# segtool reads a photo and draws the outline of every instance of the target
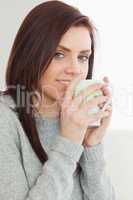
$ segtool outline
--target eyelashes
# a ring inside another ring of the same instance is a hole
[[[61,60],[65,58],[65,54],[61,52],[56,52],[54,56],[55,59]],[[79,55],[78,58],[79,61],[85,63],[83,62],[88,62],[89,58],[89,56],[83,55]]]
[[[64,54],[60,52],[56,52],[54,56],[54,58],[64,58]]]
[[[85,62],[89,60],[89,57],[87,56],[79,56],[79,59],[83,62]]]

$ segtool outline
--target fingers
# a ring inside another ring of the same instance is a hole
[[[110,82],[108,77],[106,75],[103,79],[103,80],[105,83],[109,83]]]
[[[73,103],[76,104],[78,107],[86,97],[97,91],[99,91],[106,85],[103,83],[98,83],[90,85],[84,89],[75,97],[74,96]]]
[[[76,78],[72,80],[70,84],[67,88],[64,98],[64,101],[70,101],[71,100],[73,96],[73,92],[76,85],[77,85],[81,78],[79,77],[81,76],[77,76]]]
[[[105,76],[103,79],[103,81],[107,84],[106,87],[103,87],[103,94],[106,96],[110,96],[111,97],[110,84],[109,78]]]
[[[90,100],[87,102],[81,105],[80,108],[82,110],[85,112],[90,109],[97,107],[99,105],[104,103],[104,104],[109,101],[109,97],[105,96],[98,96],[100,97],[96,97],[91,100]]]
[[[91,111],[89,115],[89,109],[91,110],[93,108],[97,106],[98,106],[99,102],[100,102],[100,103],[104,101],[108,102],[110,101],[105,99],[109,98],[104,96],[99,96],[98,98],[97,96],[94,103],[94,99],[91,104],[92,105],[86,106],[88,105],[84,105],[81,109],[82,109],[82,113],[86,114],[85,113],[89,116],[85,117],[85,120],[88,125],[88,126],[95,122],[106,118],[110,118],[112,113],[112,107],[109,103],[109,105],[106,103],[105,102],[106,105],[104,109],[99,111],[96,113],[91,113]]]
[[[106,86],[105,88],[104,86],[102,90],[104,95],[107,96],[111,97],[112,95],[110,89],[110,87]]]
[[[97,112],[94,111],[96,113],[91,112],[92,109],[98,107],[98,104],[101,103],[106,102],[108,98],[109,97],[104,96],[100,96],[98,97],[97,97],[92,100],[90,100],[88,105],[86,104],[87,105],[82,105],[79,110],[79,111],[81,114],[81,116],[83,116],[84,123],[88,126],[89,126],[93,123],[97,121],[101,120],[101,118],[109,116],[108,115],[108,111],[104,111],[100,110],[101,111],[95,111]],[[90,114],[89,112],[90,109]]]
[[[112,107],[111,104],[112,106],[112,100],[110,98],[103,106],[101,109],[102,109],[102,111],[106,110],[109,106]]]
[[[89,116],[88,114],[88,123],[87,121],[88,125],[90,125],[95,122],[100,120],[109,116],[109,112],[107,111],[99,111],[98,113],[92,114]]]
[[[106,117],[105,115],[101,120],[101,124],[100,128],[101,132],[103,130],[104,132],[109,125],[111,120],[112,112],[112,107],[110,106],[107,107],[109,108],[105,111],[108,113]]]

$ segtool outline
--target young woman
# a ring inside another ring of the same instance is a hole
[[[82,79],[92,79],[94,55],[94,28],[88,17],[81,14],[78,9],[59,1],[48,1],[37,6],[27,15],[18,32],[11,51],[6,73],[6,90],[1,93],[0,98],[0,199],[5,200],[90,200],[115,200],[114,190],[105,172],[105,162],[103,152],[103,145],[102,140],[110,121],[112,109],[111,106],[107,106],[105,110],[95,114],[87,115],[86,111],[98,105],[102,105],[110,98],[110,94],[107,88],[108,80],[105,76],[104,80],[105,84],[94,84],[81,92],[77,97],[73,97],[73,90],[77,83]],[[103,95],[95,98],[83,105],[82,100],[89,94],[99,89],[103,90]],[[98,128],[88,129],[88,125],[101,118],[101,126]]]

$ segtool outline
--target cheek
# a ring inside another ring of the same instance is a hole
[[[55,99],[58,99],[60,95],[59,87],[58,89],[56,85],[56,84],[51,85],[53,84],[49,85],[48,87],[44,87],[43,90],[44,93],[49,96]]]
[[[42,93],[43,94],[49,97],[50,98],[54,99],[55,100],[59,99],[63,96],[64,96],[66,88],[65,86],[61,84],[57,81],[56,82],[57,77],[56,76],[54,80],[54,78],[52,79],[46,80],[46,79],[42,81],[41,85]]]
[[[49,65],[45,72],[44,73],[42,79],[46,81],[44,82],[48,81],[46,82],[50,82],[56,78],[56,76],[58,76],[62,69],[62,66],[56,62],[54,61],[52,61]]]
[[[82,79],[86,79],[87,75],[89,70],[88,67],[85,67],[81,69],[81,73],[82,75],[81,74]]]

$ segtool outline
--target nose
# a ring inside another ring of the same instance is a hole
[[[78,61],[74,61],[70,63],[68,64],[70,65],[66,66],[65,71],[65,73],[73,75],[77,75],[81,74],[81,70],[79,65],[80,64],[76,62]]]

